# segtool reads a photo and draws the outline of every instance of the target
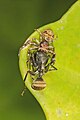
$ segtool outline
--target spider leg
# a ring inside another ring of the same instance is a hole
[[[33,39],[27,39],[23,45],[21,46],[23,47],[20,47],[18,55],[19,56],[21,50],[23,49],[28,45],[32,45],[38,47],[39,41],[35,38],[31,38]],[[34,40],[36,41],[33,41]]]
[[[33,29],[36,31],[41,35],[42,35],[42,34],[39,29]]]
[[[18,55],[19,56],[21,50],[25,48],[31,41],[30,39],[27,39],[24,44],[20,47]]]

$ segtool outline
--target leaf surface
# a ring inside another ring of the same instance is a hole
[[[80,1],[77,1],[68,11],[60,20],[54,23],[49,24],[42,27],[38,30],[42,31],[48,28],[51,28],[56,35],[58,36],[58,40],[55,40],[54,43],[56,54],[56,61],[55,66],[56,66],[58,70],[49,72],[44,75],[43,78],[46,82],[47,86],[44,90],[40,91],[36,91],[31,88],[31,85],[32,81],[29,75],[28,76],[25,83],[27,87],[35,97],[41,105],[44,112],[47,120],[80,120]],[[23,80],[27,70],[26,62],[27,60],[27,53],[28,47],[26,47],[20,51],[19,62],[20,69]],[[39,38],[39,34],[37,32],[33,32],[29,38]]]

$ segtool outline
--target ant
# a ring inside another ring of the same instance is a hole
[[[32,76],[31,77],[33,80],[31,87],[35,90],[41,90],[45,88],[46,87],[46,83],[43,79],[42,76],[49,71],[56,70],[58,69],[54,66],[55,62],[55,50],[53,45],[54,35],[53,31],[51,29],[47,29],[42,32],[41,32],[37,29],[35,30],[39,33],[40,37],[39,40],[38,40],[34,38],[31,40],[28,39],[20,49],[20,50],[27,46],[28,45],[30,45],[30,49],[28,49],[28,54],[27,52],[28,58],[28,60],[26,62],[28,69],[27,73],[26,74],[24,79],[24,83],[25,83],[28,73]],[[23,92],[22,91],[22,95],[23,95],[26,88],[25,88]]]

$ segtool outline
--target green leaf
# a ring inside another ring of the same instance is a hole
[[[54,23],[49,24],[42,27],[38,30],[42,31],[48,28],[51,28],[56,35],[58,35],[58,40],[55,40],[54,44],[56,53],[56,61],[55,65],[58,69],[57,71],[53,71],[46,73],[43,77],[43,78],[46,82],[47,86],[44,90],[38,91],[32,89],[31,86],[32,81],[29,75],[25,83],[27,87],[35,97],[41,105],[44,112],[47,120],[80,120],[80,1],[77,1],[68,11],[60,20]],[[20,51],[19,60],[19,64],[22,77],[24,79],[27,69],[26,63],[27,59],[27,53],[28,47],[26,47]],[[39,34],[36,32],[35,32],[28,38],[39,38]]]

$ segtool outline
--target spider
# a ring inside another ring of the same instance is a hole
[[[24,44],[20,49],[20,50],[27,46],[28,45],[30,45],[30,48],[29,48],[27,53],[28,57],[27,61],[26,62],[28,69],[24,78],[24,83],[25,83],[28,73],[32,76],[31,77],[33,80],[31,87],[35,90],[41,90],[45,88],[46,87],[46,83],[43,79],[42,76],[49,71],[56,70],[58,69],[54,66],[55,60],[55,50],[53,45],[54,35],[53,31],[51,29],[47,29],[42,32],[41,32],[37,29],[35,30],[38,32],[40,36],[39,40],[38,40],[34,38],[31,40],[27,40]],[[25,88],[22,93],[22,95],[23,95],[26,88]]]

